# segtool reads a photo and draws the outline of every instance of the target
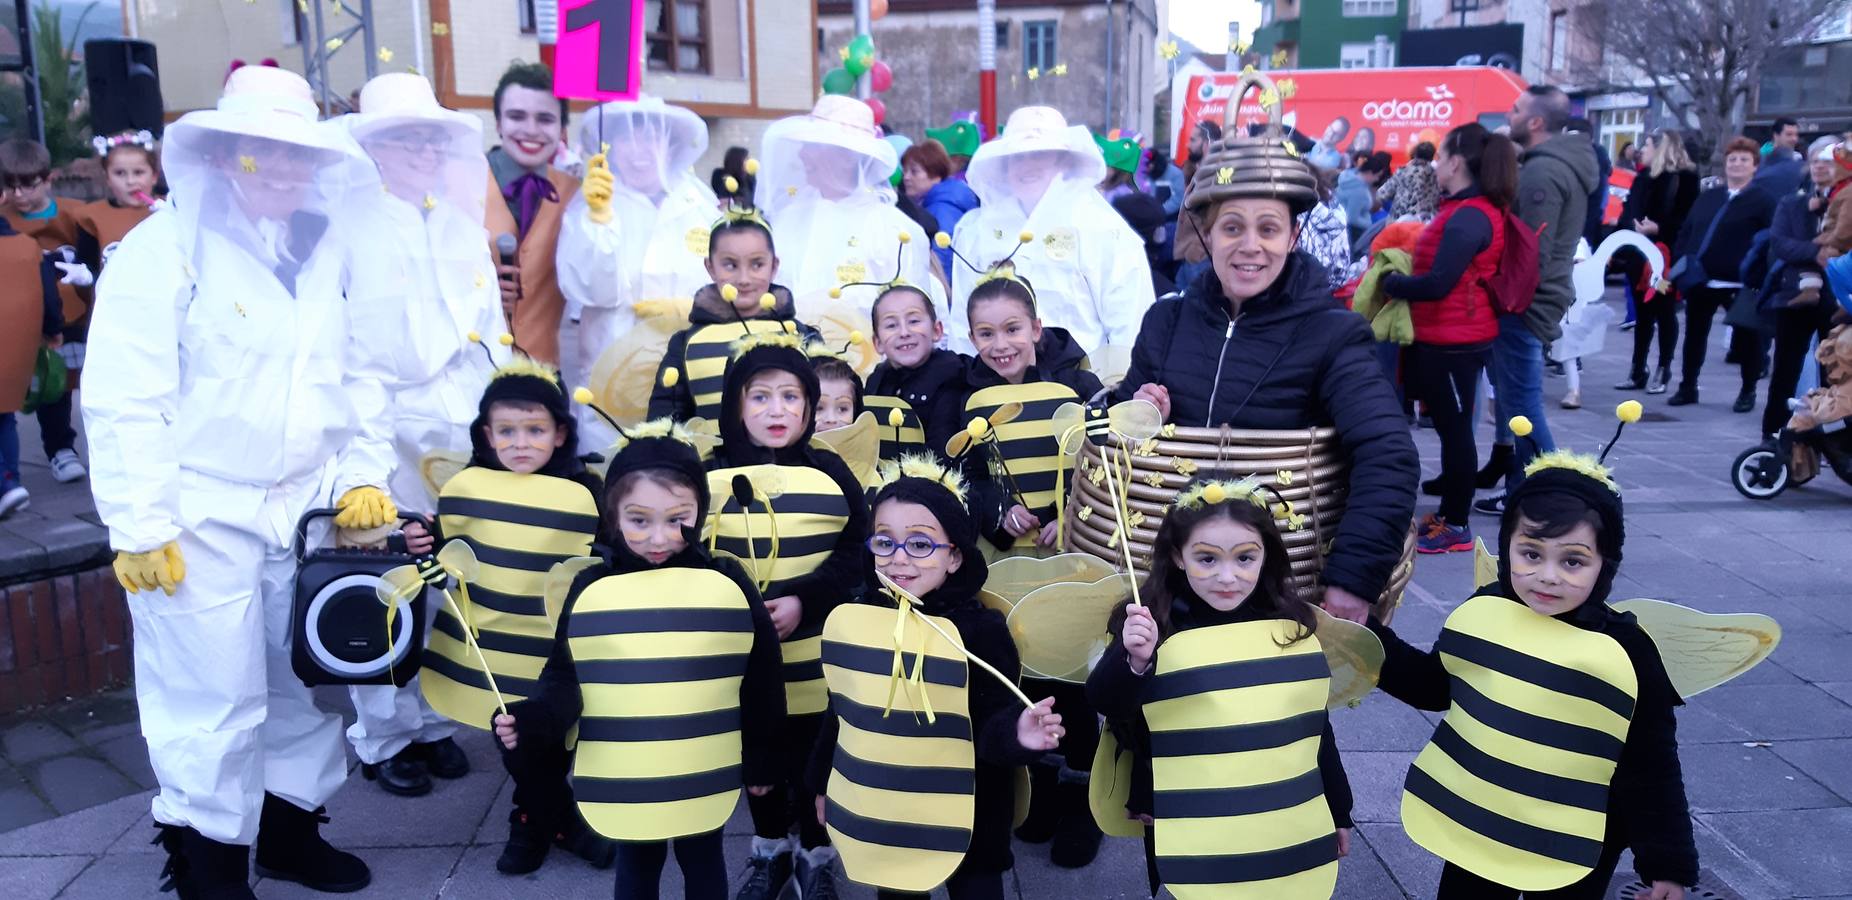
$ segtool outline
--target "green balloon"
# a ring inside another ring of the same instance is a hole
[[[859,34],[847,44],[848,55],[843,66],[847,71],[858,78],[871,68],[876,58],[875,46],[871,36],[867,34]]]
[[[822,84],[825,93],[832,94],[847,95],[854,91],[856,79],[855,75],[843,68],[832,70],[825,74]]]

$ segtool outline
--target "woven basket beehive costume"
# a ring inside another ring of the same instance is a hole
[[[1300,595],[1315,603],[1323,598],[1318,578],[1347,505],[1350,465],[1332,427],[1286,430],[1168,427],[1162,436],[1136,443],[1114,433],[1104,446],[1083,441],[1073,482],[1070,547],[1115,561],[1121,554],[1111,536],[1119,523],[1100,467],[1109,461],[1115,468],[1113,481],[1123,487],[1133,522],[1128,534],[1137,567],[1147,568],[1149,549],[1169,504],[1196,472],[1212,470],[1231,479],[1253,474],[1276,487],[1303,520],[1295,531],[1283,518],[1279,523]],[[1284,200],[1296,215],[1316,203],[1316,181],[1282,134],[1277,89],[1265,75],[1249,71],[1237,85],[1224,117],[1224,139],[1211,144],[1185,198],[1191,213],[1206,219],[1223,200],[1258,196]],[[1415,541],[1411,526],[1399,562],[1375,607],[1379,618],[1388,623],[1412,575]],[[1251,88],[1260,90],[1269,112],[1269,122],[1259,137],[1240,135],[1235,124],[1241,98]]]

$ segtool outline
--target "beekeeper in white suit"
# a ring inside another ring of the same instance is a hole
[[[568,385],[582,386],[601,353],[636,325],[638,304],[688,307],[695,292],[713,280],[704,269],[709,234],[718,216],[717,200],[709,185],[694,174],[692,166],[708,147],[707,127],[696,113],[645,94],[633,102],[611,102],[592,109],[579,127],[579,151],[589,161],[581,190],[567,208],[556,255],[560,286],[566,300],[560,338],[562,373]],[[579,407],[580,443],[584,450],[601,450],[614,442],[617,434],[590,409]]]
[[[83,404],[96,503],[117,552],[115,571],[130,595],[140,722],[160,788],[151,807],[181,896],[248,898],[248,848],[255,840],[258,873],[328,891],[354,891],[371,881],[367,865],[320,838],[318,811],[345,779],[340,717],[315,708],[309,691],[291,671],[288,640],[295,563],[291,545],[297,520],[311,508],[335,506],[341,528],[376,528],[397,516],[383,489],[392,463],[380,373],[349,352],[351,331],[344,296],[347,253],[337,242],[357,231],[339,222],[367,192],[381,191],[374,168],[340,126],[319,123],[306,81],[285,70],[250,65],[232,74],[216,109],[188,113],[166,129],[163,162],[172,200],[122,240],[98,286]]]
[[[969,265],[955,262],[951,274],[952,306],[945,330],[953,349],[973,354],[964,304],[982,275],[971,267],[986,268],[1014,252],[1024,231],[1032,240],[1013,257],[1017,272],[1033,283],[1043,324],[1065,328],[1088,354],[1097,353],[1103,344],[1132,347],[1144,315],[1155,299],[1144,243],[1096,188],[1107,171],[1097,144],[1084,126],[1070,126],[1057,109],[1032,105],[1012,112],[1000,137],[981,145],[966,169],[966,178],[982,205],[958,221],[952,249]]]
[[[926,293],[937,309],[945,309],[945,290],[931,274],[932,244],[920,226],[894,206],[895,198],[889,179],[898,164],[894,148],[879,136],[869,106],[858,99],[824,94],[809,114],[782,119],[769,126],[762,138],[754,200],[771,223],[780,266],[775,280],[792,291],[798,319],[812,323],[831,290],[855,282],[886,283],[898,276]],[[841,299],[866,316],[881,289],[865,285],[843,289]],[[909,238],[905,247],[898,240],[903,231]]]
[[[384,189],[364,198],[356,220],[365,223],[364,241],[350,241],[352,276],[348,293],[357,352],[387,363],[395,466],[389,485],[397,506],[430,516],[438,510],[421,476],[420,459],[433,450],[471,453],[470,427],[491,374],[510,352],[497,341],[506,331],[483,212],[489,176],[479,118],[439,107],[429,81],[412,73],[389,73],[370,80],[360,91],[361,113],[339,119],[377,167]],[[390,793],[415,797],[431,791],[431,775],[457,779],[468,773],[468,758],[451,738],[458,726],[428,707],[415,680],[405,687],[360,685],[349,689],[358,717],[347,733],[366,776]]]

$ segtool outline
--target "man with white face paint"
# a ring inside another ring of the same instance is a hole
[[[1040,317],[1045,324],[1065,328],[1087,353],[1096,353],[1103,344],[1131,347],[1144,314],[1156,299],[1143,242],[1094,187],[1104,178],[1107,166],[1085,126],[1069,126],[1059,111],[1046,107],[1024,107],[1011,114],[1001,137],[980,146],[965,174],[983,205],[959,221],[952,247],[971,265],[986,266],[1009,256],[1026,230],[1033,238],[1014,258],[1017,271],[1034,283]],[[945,329],[953,348],[971,354],[964,304],[981,276],[967,265],[955,265],[952,274],[952,302]]]
[[[707,125],[693,112],[645,95],[634,102],[609,102],[589,112],[579,131],[580,154],[589,159],[584,184],[565,212],[558,250],[559,283],[567,301],[560,336],[562,373],[568,385],[583,385],[601,353],[636,325],[640,305],[646,314],[685,315],[696,291],[712,281],[703,265],[718,202],[711,188],[693,173],[692,164],[707,150]],[[578,408],[581,446],[596,451],[614,443],[617,434],[588,407]],[[610,168],[601,170],[596,161],[608,159]]]
[[[421,478],[420,459],[431,450],[471,453],[470,427],[491,373],[508,355],[496,339],[506,332],[483,214],[489,176],[478,119],[439,107],[428,80],[410,73],[391,73],[374,78],[361,89],[361,113],[340,119],[377,167],[385,190],[363,199],[358,220],[368,223],[365,244],[354,246],[352,282],[349,293],[357,352],[387,364],[395,461],[390,490],[399,507],[433,516],[437,505]],[[347,733],[367,777],[389,792],[407,797],[430,792],[430,775],[457,779],[468,772],[468,760],[451,738],[458,726],[429,708],[415,680],[403,688],[373,684],[349,688],[358,718]]]
[[[307,82],[286,70],[252,66],[232,74],[216,109],[188,113],[167,129],[163,161],[173,200],[123,239],[99,283],[83,412],[93,454],[92,484],[99,514],[109,529],[133,620],[136,697],[159,789],[152,810],[180,897],[251,898],[246,867],[255,840],[258,873],[325,891],[356,891],[371,881],[365,863],[328,845],[319,834],[318,813],[346,776],[339,716],[319,710],[291,668],[289,642],[296,522],[308,509],[335,506],[341,528],[375,528],[397,516],[382,490],[392,465],[381,373],[352,349],[345,290],[348,254],[336,238],[354,233],[354,224],[331,221],[381,189],[374,168],[339,126],[318,122]]]
[[[755,202],[763,210],[777,236],[778,280],[792,292],[799,318],[808,320],[830,301],[829,292],[840,287],[842,304],[867,314],[883,284],[898,277],[924,291],[937,309],[945,309],[944,288],[931,276],[932,238],[894,206],[895,198],[889,179],[899,164],[893,146],[879,137],[868,105],[856,99],[825,94],[809,114],[780,120],[769,127],[762,140]],[[907,234],[905,247],[896,243]]]

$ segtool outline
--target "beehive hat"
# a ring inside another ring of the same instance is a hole
[[[1243,74],[1228,102],[1223,120],[1223,138],[1210,144],[1186,193],[1185,206],[1201,216],[1224,200],[1238,198],[1271,198],[1285,201],[1295,216],[1311,208],[1317,201],[1316,179],[1288,140],[1282,127],[1282,109],[1278,90],[1267,75],[1251,71]],[[1242,99],[1250,88],[1258,89],[1269,120],[1258,136],[1246,136],[1235,126]]]

